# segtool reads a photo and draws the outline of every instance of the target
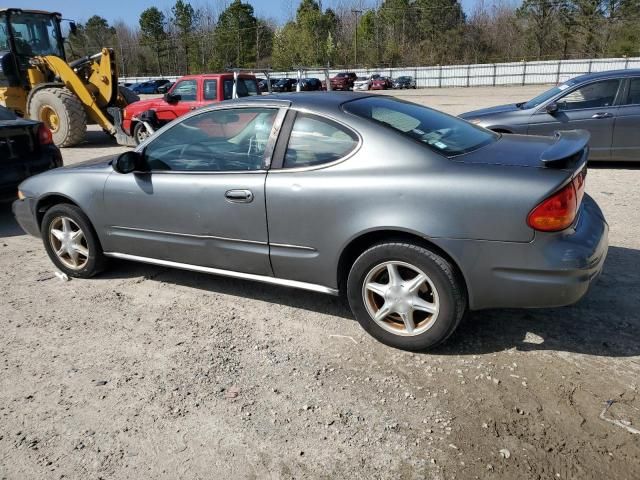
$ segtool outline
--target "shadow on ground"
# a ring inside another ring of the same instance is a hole
[[[640,356],[640,295],[636,294],[640,281],[640,250],[611,246],[604,272],[585,297],[578,304],[563,308],[528,310],[491,310],[470,313],[450,339],[432,353],[447,355],[460,355],[492,353],[514,348],[522,351],[535,350],[552,350],[615,357]],[[100,278],[121,278],[142,276],[167,283],[245,298],[284,305],[353,320],[351,312],[343,299],[301,290],[241,280],[119,261]]]

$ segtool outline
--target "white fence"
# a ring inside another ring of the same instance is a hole
[[[350,69],[329,69],[330,76],[346,71],[355,71],[360,77],[376,73],[394,78],[401,76],[414,76],[418,88],[435,87],[463,87],[509,85],[557,84],[575,76],[587,73],[619,69],[640,68],[640,57],[624,58],[618,58],[516,62],[504,63],[440,66],[421,67]],[[157,78],[166,78],[173,81],[179,77],[173,76],[162,77],[124,77],[119,81],[135,83]],[[324,70],[308,69],[302,75],[306,77],[316,77],[324,80]],[[270,72],[271,77],[297,77],[298,71]],[[265,77],[261,72],[255,71],[256,77]]]

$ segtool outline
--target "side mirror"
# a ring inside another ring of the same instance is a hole
[[[176,94],[169,92],[167,92],[164,96],[165,101],[169,103],[177,103],[181,98],[182,97],[178,94]]]
[[[144,168],[144,159],[142,155],[138,152],[134,151],[127,151],[118,156],[117,158],[112,164],[114,171],[123,174],[127,174],[136,171],[145,171],[148,169]]]
[[[556,113],[559,109],[558,104],[555,102],[548,104],[545,108],[546,112],[552,115]]]
[[[70,21],[72,22],[69,22],[69,28],[70,32],[72,35],[76,35],[78,30],[77,25],[74,21]]]

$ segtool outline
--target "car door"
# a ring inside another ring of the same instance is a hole
[[[569,90],[561,97],[552,102],[545,103],[531,116],[527,132],[528,134],[551,135],[558,130],[584,129],[589,131],[591,135],[590,144],[590,160],[608,160],[611,155],[611,149],[615,116],[618,110],[617,99],[621,83],[620,79],[603,79],[583,84]],[[555,105],[557,110],[548,112],[550,105]]]
[[[612,150],[611,160],[621,160],[640,161],[640,77],[628,78],[624,95],[615,120],[613,133]]]
[[[327,167],[338,163],[352,153],[359,145],[359,136],[348,127],[328,118],[304,112],[290,111],[285,122],[274,155],[273,167],[267,176],[266,189],[271,263],[276,277],[322,284],[336,272],[327,260],[331,255],[319,246],[326,245],[326,226],[335,221],[335,209],[340,207],[337,183],[341,177],[340,172]],[[322,199],[321,206],[315,205],[312,218],[309,213],[309,199]]]
[[[185,79],[178,82],[177,83],[171,92],[173,96],[180,96],[172,105],[172,107],[177,117],[184,115],[192,110],[194,110],[200,106],[198,100],[198,83],[197,79]]]
[[[109,176],[104,188],[105,226],[107,237],[103,246],[106,251],[133,256],[263,275],[271,275],[269,256],[264,187],[268,164],[278,128],[284,113],[274,107],[237,108],[212,110],[190,116],[140,146],[145,168],[138,172],[127,174],[114,173]]]

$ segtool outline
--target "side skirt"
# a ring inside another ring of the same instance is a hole
[[[306,290],[338,296],[339,290],[315,284],[293,280],[284,279],[267,276],[239,272],[214,268],[176,262],[113,252],[104,252],[104,256],[115,258],[181,269],[230,277],[234,278],[250,280]]]

